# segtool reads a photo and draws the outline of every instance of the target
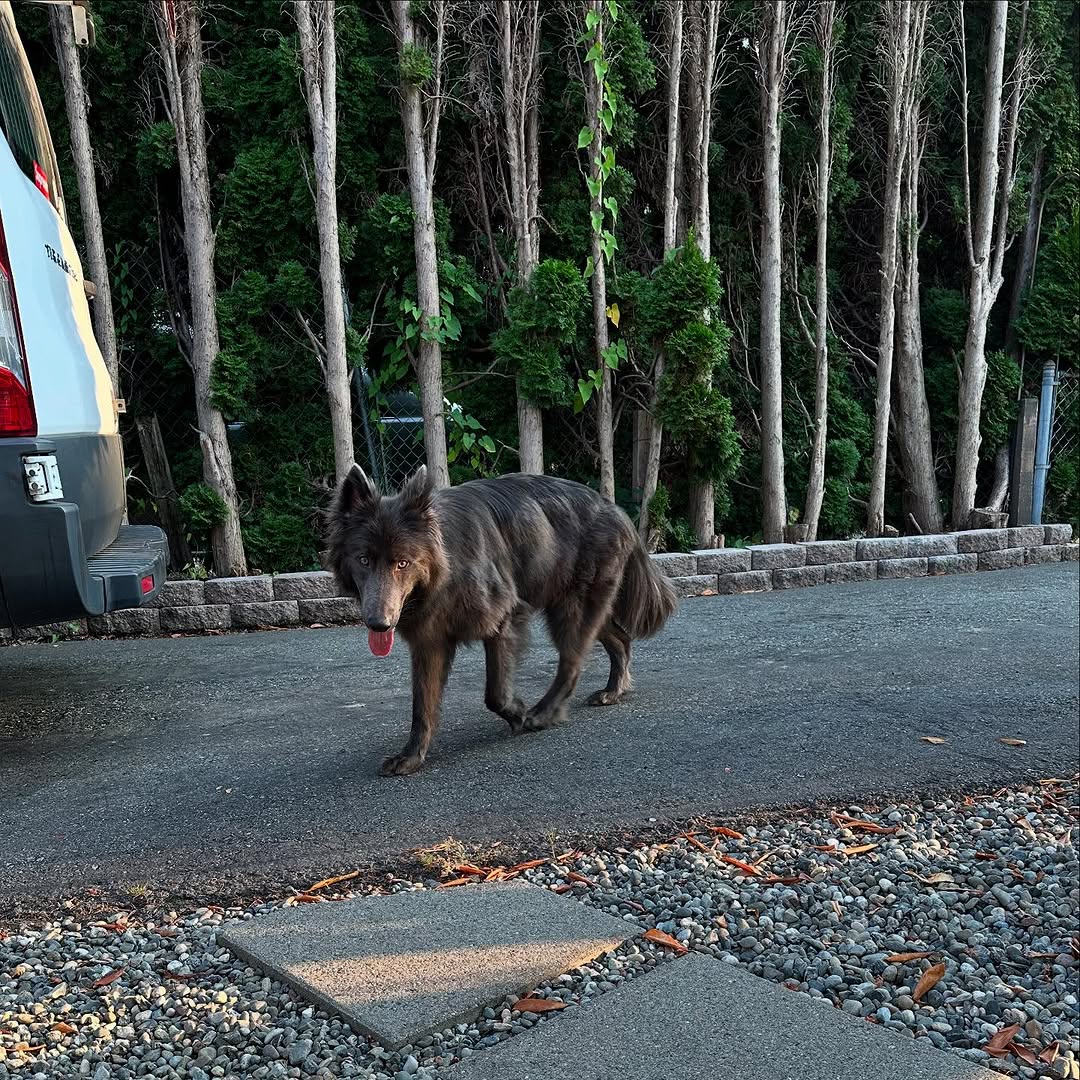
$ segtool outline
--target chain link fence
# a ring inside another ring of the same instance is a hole
[[[1059,372],[1055,393],[1050,447],[1051,461],[1059,459],[1074,461],[1080,454],[1080,385],[1080,373],[1073,371]]]

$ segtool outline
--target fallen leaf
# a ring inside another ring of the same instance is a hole
[[[739,840],[745,839],[744,834],[732,829],[722,826],[707,826],[710,832],[729,838]]]
[[[61,1034],[68,1035],[77,1033],[78,1028],[68,1023],[61,1021],[52,1025],[51,1030],[55,1031]]]
[[[468,877],[459,877],[440,883],[438,888],[442,889],[456,887],[470,883],[472,879]]]
[[[975,858],[986,861],[992,861],[998,858],[997,854],[990,852],[975,852]]]
[[[30,1054],[35,1054],[45,1049],[44,1044],[36,1045],[30,1045],[24,1042],[16,1044],[15,1049],[18,1052]]]
[[[877,842],[853,847],[841,848],[839,849],[842,854],[849,856],[858,855],[875,849],[879,846]]]
[[[98,923],[94,925],[100,928],[108,930],[112,932],[121,933],[128,929],[128,924],[125,922],[110,922],[106,923]]]
[[[915,1002],[919,1002],[923,995],[933,988],[941,979],[944,975],[946,970],[944,963],[938,963],[925,971],[919,980],[912,996]]]
[[[572,891],[572,886],[568,884],[560,884],[551,887],[550,891],[557,894],[561,895]]]
[[[1074,936],[1070,941],[1070,948],[1074,955],[1080,958],[1080,936]]]
[[[693,835],[688,833],[689,834],[684,834],[684,837],[690,845],[699,850],[706,853],[710,853],[710,849]]]
[[[163,973],[166,978],[181,982],[190,980],[194,978],[194,975],[190,974],[174,973],[167,971]]]
[[[1014,747],[1026,746],[1026,740],[1009,737],[1003,737],[998,740],[1003,745]]]
[[[734,866],[750,875],[760,875],[760,871],[754,866],[743,861],[727,855],[720,855],[722,861]]]
[[[1058,954],[1053,952],[1031,952],[1026,954],[1027,958],[1032,959],[1054,959]]]
[[[934,954],[930,952],[905,952],[892,955],[885,959],[885,964],[900,964],[909,962],[915,960],[927,958]]]
[[[830,816],[836,825],[849,829],[882,834],[892,834],[898,832],[898,826],[886,827],[874,822],[853,818],[843,814],[834,813]]]
[[[1022,1061],[1029,1066],[1038,1064],[1039,1059],[1033,1051],[1024,1045],[1013,1042],[1009,1044],[1009,1050]]]
[[[347,874],[323,879],[309,887],[306,891],[309,894],[324,888],[351,880],[359,876],[360,871],[356,870]]]
[[[567,1005],[558,999],[530,998],[519,998],[512,1007],[520,1012],[537,1013],[542,1013],[564,1009]]]
[[[644,913],[646,910],[644,906],[636,901],[628,900],[623,900],[622,904],[640,913]]]
[[[936,745],[940,745],[946,742],[945,738],[937,736],[921,736],[919,740],[929,744]]]
[[[514,871],[522,871],[538,867],[546,864],[550,860],[546,859],[534,859],[525,862],[519,863],[510,868]]]
[[[484,876],[490,872],[492,868],[481,868],[474,865],[465,863],[467,864],[458,865],[453,868],[457,873],[478,876]]]
[[[305,893],[301,893],[287,897],[284,902],[284,906],[293,906],[297,904],[307,904],[320,903],[323,898],[309,895]]]
[[[680,954],[684,954],[688,952],[687,947],[670,935],[657,929],[653,928],[645,932],[643,936],[646,940],[673,950]]]
[[[1047,1064],[1052,1064],[1056,1061],[1060,1048],[1060,1044],[1056,1040],[1045,1048],[1039,1056],[1039,1060]]]
[[[925,877],[909,872],[911,875],[924,884],[929,885],[956,884],[950,873],[945,872],[937,872]]]
[[[763,884],[772,885],[778,884],[789,885],[800,883],[806,880],[805,876],[784,877],[776,876],[771,876],[762,879]]]
[[[125,970],[121,967],[113,970],[95,981],[91,984],[92,988],[103,988],[111,984],[121,977]]]
[[[999,1029],[992,1035],[983,1048],[985,1052],[993,1056],[1006,1056],[1009,1046],[1013,1038],[1020,1029],[1020,1024],[1013,1024],[1006,1027]]]
[[[319,623],[313,623],[309,624],[309,628],[316,629],[321,628],[325,628],[325,624]]]
[[[568,872],[567,877],[570,881],[590,886],[591,887],[598,887],[596,883],[587,877],[576,872]]]

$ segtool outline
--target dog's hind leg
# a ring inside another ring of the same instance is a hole
[[[407,775],[418,770],[423,763],[439,723],[442,696],[454,656],[454,647],[443,641],[433,642],[424,641],[410,644],[412,675],[412,725],[409,739],[401,751],[385,760],[381,768],[382,776]]]
[[[549,628],[560,657],[556,676],[551,686],[539,702],[525,715],[520,730],[531,731],[549,727],[560,720],[565,710],[565,703],[577,686],[584,665],[601,629],[608,621],[618,585],[618,579],[594,583],[584,598],[572,597],[548,609],[546,613]]]
[[[593,693],[587,700],[588,705],[599,706],[615,704],[620,700],[631,685],[630,671],[631,638],[611,619],[598,636],[610,659],[610,672],[608,682],[606,687]]]
[[[527,625],[530,612],[524,609],[517,609],[497,636],[484,641],[486,666],[485,704],[488,709],[507,721],[513,730],[519,728],[526,712],[525,704],[514,694],[514,676],[517,664],[527,643]]]

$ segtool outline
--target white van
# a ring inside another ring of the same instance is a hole
[[[33,626],[145,604],[160,588],[166,573],[167,548],[164,534],[157,527],[124,525],[125,481],[116,402],[92,326],[80,260],[67,225],[56,159],[41,103],[16,27],[10,0],[0,0],[0,277],[0,627]]]

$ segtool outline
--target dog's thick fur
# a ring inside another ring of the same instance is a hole
[[[582,484],[543,476],[509,475],[434,491],[423,466],[395,496],[383,496],[357,465],[339,487],[330,518],[329,565],[344,590],[358,598],[365,623],[376,632],[397,629],[410,648],[413,686],[412,729],[406,746],[382,765],[384,775],[409,774],[422,766],[438,724],[442,693],[458,644],[483,641],[486,655],[486,706],[507,721],[514,732],[544,729],[560,719],[594,643],[599,639],[611,659],[608,684],[588,699],[594,705],[615,704],[628,688],[631,641],[657,634],[677,605],[672,585],[652,565],[625,513]],[[528,709],[513,691],[514,670],[526,644],[529,616],[542,609],[560,659],[552,685],[536,705]]]

